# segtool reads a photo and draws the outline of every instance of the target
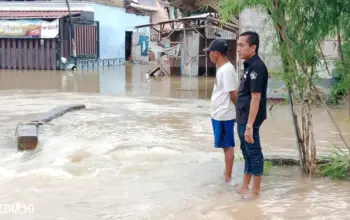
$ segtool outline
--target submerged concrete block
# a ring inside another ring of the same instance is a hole
[[[68,112],[85,108],[87,107],[84,105],[66,105],[64,106],[60,106],[53,109],[47,112],[42,114],[37,118],[26,123],[19,123],[16,129],[16,134],[18,150],[20,151],[27,150],[33,150],[36,148],[39,141],[38,133],[39,129],[39,126],[49,122],[52,120],[61,116]]]
[[[38,143],[38,128],[39,126],[34,124],[28,123],[30,124],[19,124],[17,127],[16,131],[18,150],[20,151],[27,150],[31,150],[35,149]]]

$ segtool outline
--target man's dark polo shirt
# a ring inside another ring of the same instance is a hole
[[[266,67],[264,63],[258,55],[254,55],[254,56],[244,62],[244,72],[242,76],[238,93],[238,97],[236,107],[236,117],[237,123],[243,124],[247,124],[249,115],[251,98],[251,93],[256,92],[261,93],[261,98],[259,108],[254,124],[256,126],[260,126],[267,117],[266,112],[266,100],[268,81],[268,72]]]

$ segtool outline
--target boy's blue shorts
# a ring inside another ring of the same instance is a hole
[[[215,148],[224,148],[235,147],[234,130],[234,120],[223,121],[219,121],[212,118],[212,124],[214,135],[214,144]]]

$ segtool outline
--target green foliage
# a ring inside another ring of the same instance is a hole
[[[240,153],[235,153],[234,158],[235,156],[235,160],[242,161],[243,159],[243,155]]]
[[[313,85],[313,81],[318,78],[316,72],[316,68],[323,58],[320,48],[324,40],[329,37],[333,38],[341,36],[343,42],[350,42],[350,15],[349,11],[350,5],[350,1],[340,0],[219,0],[219,4],[220,14],[223,21],[228,21],[234,16],[239,15],[244,9],[249,8],[259,9],[268,14],[276,32],[276,50],[282,59],[284,70],[282,73],[282,77],[290,93],[299,96],[299,98],[304,99],[304,94],[311,96]],[[301,151],[302,150],[311,152],[310,156],[304,155],[302,168],[306,172],[314,172],[310,165],[315,163],[315,156],[316,151],[312,136],[308,135],[311,128],[309,126],[302,126],[295,124],[296,128],[300,131],[303,144],[299,145]],[[343,51],[339,51],[342,59],[338,62],[336,71],[339,75],[339,79],[334,90],[334,94],[342,94],[350,88],[349,56],[345,54],[346,47],[344,46]],[[334,156],[332,166],[322,166],[323,173],[329,175],[341,176],[346,166],[349,161],[344,159],[338,161]],[[303,103],[303,107],[306,111],[301,117],[302,125],[307,125],[311,123],[312,117],[311,106]],[[307,98],[312,101],[312,96]]]
[[[331,96],[331,101],[336,104],[338,104],[340,100],[344,99],[346,96],[347,92],[350,88],[350,64],[349,60],[350,56],[350,42],[346,42],[342,45],[343,47],[343,53],[344,57],[347,62],[344,63],[341,59],[336,62],[336,67],[333,72],[333,75],[334,83],[332,87]]]
[[[264,171],[263,175],[267,176],[270,175],[271,168],[273,167],[272,163],[269,161],[264,161]]]
[[[307,67],[315,68],[315,67],[321,59],[321,55],[318,46],[325,38],[330,36],[334,37],[337,32],[337,27],[343,27],[344,36],[350,36],[349,14],[347,10],[350,6],[350,1],[334,0],[242,0],[219,0],[220,15],[225,22],[234,16],[238,15],[244,8],[252,8],[259,9],[269,14],[272,22],[276,29],[276,35],[279,36],[278,27],[283,27],[286,36],[286,40],[282,42],[279,38],[275,38],[277,47],[276,50],[281,56],[284,62],[285,70],[282,76],[286,83],[292,86],[300,92],[305,91],[305,76],[307,74]],[[311,71],[311,78],[315,77],[315,71]]]
[[[350,176],[349,177],[350,171],[350,156],[344,152],[340,151],[338,151],[329,156],[323,157],[322,160],[327,161],[329,161],[327,163],[320,165],[319,165],[318,169],[320,173],[324,176],[329,177],[333,179],[348,179]]]

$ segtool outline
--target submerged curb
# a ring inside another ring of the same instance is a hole
[[[77,110],[86,108],[86,106],[82,104],[78,104],[80,105],[67,105],[61,106],[54,108],[51,110],[42,114],[37,118],[28,122],[22,123],[17,124],[15,135],[17,139],[17,143],[18,149],[19,151],[30,150],[34,150],[36,147],[38,143],[38,134],[39,126],[49,122],[56,118],[60,117],[66,113]]]
[[[286,156],[270,155],[264,155],[265,162],[266,161],[268,161],[272,163],[272,165],[279,166],[300,166],[300,160],[297,158],[290,157]],[[318,159],[317,162],[317,164],[324,164],[329,162],[329,161]]]
[[[277,166],[300,166],[300,160],[296,157],[285,155],[284,156],[278,155],[274,155],[264,154],[264,161],[266,162],[270,162],[272,165]],[[236,153],[235,156],[236,159],[240,160],[244,160],[242,154],[240,153]],[[317,164],[324,164],[330,162],[330,161],[318,159],[317,162]]]
[[[272,163],[272,165],[283,166],[298,166],[300,165],[300,161],[299,159],[285,156],[269,155],[264,155],[264,160]]]

